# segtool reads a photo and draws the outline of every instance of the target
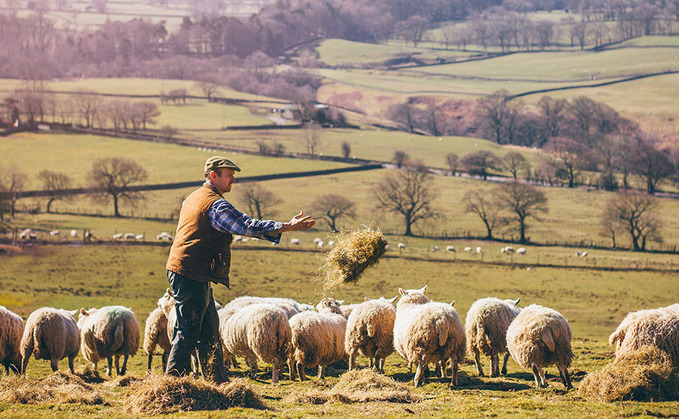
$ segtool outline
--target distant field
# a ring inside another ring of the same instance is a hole
[[[455,308],[463,320],[472,301],[487,296],[521,299],[521,307],[535,303],[555,308],[568,319],[573,331],[572,347],[576,356],[570,369],[576,388],[584,376],[612,360],[612,348],[606,344],[607,338],[628,311],[664,306],[676,302],[678,296],[673,274],[649,272],[616,272],[555,268],[521,269],[468,262],[418,261],[395,257],[384,259],[354,286],[339,289],[332,295],[349,303],[362,301],[363,297],[395,296],[399,287],[414,288],[428,285],[427,295],[445,303],[456,299]],[[408,412],[427,417],[485,417],[489,415],[518,418],[539,414],[554,417],[600,417],[673,415],[679,408],[678,402],[652,403],[598,403],[582,399],[575,391],[563,392],[554,367],[548,367],[549,389],[534,391],[532,375],[510,359],[507,375],[497,378],[478,378],[472,363],[461,365],[459,388],[450,388],[447,380],[429,379],[422,388],[414,389],[405,362],[395,353],[386,359],[385,373],[422,398],[422,402],[409,404],[377,402],[351,404],[336,402],[320,405],[290,402],[285,396],[311,391],[323,392],[336,383],[344,370],[330,368],[325,381],[290,382],[285,375],[278,386],[270,386],[268,368],[262,364],[256,380],[246,379],[273,410],[265,411],[237,408],[218,413],[249,417],[299,417],[320,416],[363,417],[367,414],[388,418],[404,417]],[[109,246],[47,247],[30,249],[18,256],[0,255],[3,269],[0,273],[0,303],[25,318],[38,307],[51,306],[72,309],[118,304],[131,307],[141,325],[167,286],[164,267],[169,247]],[[322,253],[280,252],[269,249],[244,250],[235,248],[232,270],[232,289],[214,285],[215,299],[224,303],[239,295],[254,295],[291,297],[301,302],[315,303],[326,295],[318,281],[318,268],[322,261]],[[121,407],[132,388],[104,383],[91,385],[103,395],[106,404],[94,406],[76,403],[53,406],[49,404],[28,405],[1,403],[2,416],[15,417],[125,417]],[[135,379],[144,378],[146,357],[141,350],[129,362],[128,374]],[[30,359],[27,379],[42,379],[51,372],[47,362]],[[174,417],[204,417],[208,411],[175,413]],[[231,372],[231,378],[244,376],[246,371],[243,364]],[[86,361],[79,354],[76,360],[76,371],[86,366]],[[154,357],[153,372],[160,373],[158,357]],[[367,361],[359,356],[359,366],[365,366]],[[62,372],[67,367],[63,359],[60,364]],[[484,369],[490,362],[483,356]]]
[[[3,166],[17,164],[29,175],[27,189],[39,189],[43,187],[36,174],[43,169],[64,172],[72,178],[76,186],[84,185],[94,160],[106,157],[122,156],[135,161],[147,169],[149,184],[178,182],[195,180],[199,181],[202,177],[203,164],[209,155],[220,154],[229,154],[242,168],[241,176],[251,176],[275,173],[316,170],[347,166],[338,163],[293,159],[270,158],[252,155],[238,155],[214,150],[210,151],[180,146],[89,135],[43,134],[24,133],[0,138],[0,152]]]
[[[253,115],[247,107],[235,105],[227,105],[199,100],[191,100],[186,104],[180,104],[160,105],[159,108],[161,115],[158,119],[156,126],[158,128],[169,125],[180,130],[212,130],[225,128],[231,126],[252,126],[274,124],[271,120],[261,116]]]

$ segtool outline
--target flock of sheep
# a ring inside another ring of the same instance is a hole
[[[451,385],[458,386],[458,369],[468,353],[473,354],[479,377],[484,375],[479,354],[491,357],[490,377],[506,374],[506,364],[510,354],[519,365],[532,371],[538,388],[546,386],[543,368],[555,364],[565,388],[572,388],[568,369],[572,362],[571,331],[568,321],[555,310],[537,305],[518,308],[519,300],[503,300],[496,298],[482,298],[472,304],[463,324],[452,303],[433,302],[425,294],[425,288],[399,291],[399,301],[394,308],[394,299],[366,299],[364,303],[344,305],[340,300],[325,298],[315,307],[286,298],[238,297],[223,307],[217,304],[225,364],[229,367],[237,365],[235,356],[243,357],[253,376],[257,371],[258,361],[272,365],[272,384],[278,381],[281,368],[287,363],[291,379],[306,380],[306,369],[318,367],[318,378],[324,378],[326,366],[347,358],[350,370],[355,368],[358,353],[369,359],[369,366],[383,373],[385,360],[394,350],[408,363],[410,373],[415,365],[414,385],[422,385],[429,364],[435,364],[435,374],[445,378],[450,370]],[[7,372],[25,373],[32,353],[38,359],[49,360],[55,372],[61,359],[68,358],[70,371],[74,373],[74,360],[78,352],[96,368],[99,361],[107,359],[107,374],[111,375],[114,359],[117,374],[125,375],[128,358],[139,350],[140,328],[133,311],[120,305],[97,309],[69,311],[45,307],[34,311],[25,322],[18,316],[0,305],[0,359]],[[667,307],[630,313],[610,337],[610,345],[616,345],[616,357],[645,345],[652,345],[668,353],[674,365],[679,366],[679,303]],[[173,297],[169,288],[146,321],[143,346],[148,355],[148,370],[157,347],[163,350],[163,363],[165,367],[176,320]],[[504,354],[504,362],[500,370],[499,356]]]

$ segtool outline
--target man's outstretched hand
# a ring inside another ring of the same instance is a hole
[[[302,210],[300,213],[296,215],[288,222],[283,224],[279,232],[294,231],[307,230],[314,226],[315,222],[310,216],[305,216]]]

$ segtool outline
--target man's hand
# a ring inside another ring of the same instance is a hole
[[[283,226],[279,230],[280,234],[287,231],[294,231],[307,230],[311,228],[315,224],[315,220],[314,220],[309,216],[304,215],[303,211],[300,211],[300,213],[296,215],[288,222],[283,224]]]

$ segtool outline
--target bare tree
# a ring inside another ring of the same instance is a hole
[[[211,101],[213,95],[217,93],[219,89],[219,77],[211,73],[204,73],[197,76],[195,84],[203,93],[206,97],[208,101]]]
[[[74,95],[74,99],[77,111],[81,118],[85,123],[85,128],[92,128],[96,115],[100,110],[102,103],[101,98],[93,91],[84,89],[80,89]]]
[[[332,232],[337,232],[337,220],[341,218],[351,218],[355,217],[355,203],[352,201],[340,195],[334,194],[325,194],[314,201],[312,208],[315,214],[326,221]]]
[[[344,141],[341,146],[342,152],[343,157],[346,159],[350,158],[351,154],[351,145],[349,142],[345,141]]]
[[[43,188],[48,194],[48,199],[46,207],[46,212],[51,213],[51,205],[56,201],[65,199],[67,197],[63,193],[63,191],[71,187],[71,178],[64,173],[56,172],[46,169],[39,172],[39,177],[43,184],[44,188]]]
[[[276,206],[283,201],[275,194],[262,186],[258,183],[252,183],[244,183],[239,189],[238,195],[245,203],[251,216],[261,220],[265,217],[270,218],[277,214]]]
[[[408,164],[410,160],[410,156],[404,151],[400,150],[396,150],[393,156],[391,161],[399,168],[401,168]]]
[[[606,208],[602,215],[602,225],[610,232],[611,230],[615,231],[619,229],[630,235],[633,250],[638,251],[645,251],[647,242],[652,241],[662,243],[662,238],[660,232],[661,224],[656,215],[657,207],[657,200],[651,196],[631,193],[618,193],[607,201]]]
[[[636,148],[632,161],[632,171],[637,174],[645,178],[647,193],[652,195],[656,192],[659,185],[665,180],[676,173],[676,169],[669,156],[666,152],[659,149],[655,146],[656,139],[648,136],[642,136]]]
[[[585,146],[578,142],[569,138],[563,137],[554,137],[548,141],[544,149],[545,154],[543,156],[545,160],[554,166],[557,170],[557,175],[567,180],[569,188],[573,188],[581,171],[587,167],[589,163],[588,150]]]
[[[119,201],[124,200],[133,206],[143,197],[139,193],[128,189],[129,185],[146,180],[148,176],[146,170],[134,161],[123,157],[108,157],[94,161],[89,176],[90,185],[94,194],[94,199],[108,202],[109,199],[113,201],[114,209],[114,216],[121,217],[119,210]]]
[[[512,223],[518,231],[520,236],[519,242],[524,243],[527,241],[526,236],[526,232],[528,228],[527,221],[531,217],[539,221],[539,214],[548,212],[547,202],[547,198],[545,194],[537,188],[531,185],[515,182],[500,185],[496,188],[495,193],[499,209],[509,214],[506,220],[511,227]]]
[[[509,92],[505,90],[495,91],[492,95],[481,98],[477,102],[477,112],[480,123],[480,127],[483,137],[498,144],[512,144],[514,139],[520,109],[522,105],[519,101],[515,100],[509,101]]]
[[[14,217],[16,210],[16,203],[21,198],[27,182],[27,174],[24,172],[17,166],[4,167],[0,166],[0,194],[5,195],[5,209],[9,214],[10,219]],[[2,211],[0,207],[0,215]]]
[[[378,202],[377,208],[403,216],[405,223],[405,236],[413,236],[412,227],[418,221],[436,218],[440,215],[433,205],[437,192],[433,184],[433,180],[422,165],[414,165],[386,175],[383,179],[374,189],[375,196]]]
[[[490,151],[484,150],[473,152],[463,154],[460,158],[460,163],[470,175],[480,176],[484,180],[486,180],[488,175],[488,171],[492,169],[498,169],[500,165],[500,161],[498,157]]]
[[[554,99],[548,96],[544,96],[539,101],[537,105],[543,120],[543,127],[549,137],[556,137],[560,135],[561,128],[565,122],[568,108],[568,103],[566,99]]]
[[[510,152],[501,158],[501,164],[503,168],[509,172],[512,176],[514,180],[517,180],[521,172],[522,173],[530,173],[530,165],[523,155],[518,152]]]
[[[147,124],[156,125],[157,123],[157,118],[162,114],[155,103],[147,101],[136,103],[134,105],[134,109],[136,117],[141,123],[143,131],[147,129]]]
[[[486,230],[486,239],[491,240],[493,239],[493,231],[500,220],[498,208],[497,204],[489,200],[487,193],[476,190],[471,190],[466,192],[461,202],[465,205],[465,213],[472,213],[477,215],[481,219],[485,226]]]
[[[321,126],[317,124],[309,124],[305,126],[304,133],[304,138],[306,150],[308,154],[312,155],[316,155],[318,149],[322,144],[321,138],[323,131]]]
[[[446,157],[446,161],[450,170],[451,175],[455,176],[457,174],[459,166],[459,156],[455,153],[449,153]]]

